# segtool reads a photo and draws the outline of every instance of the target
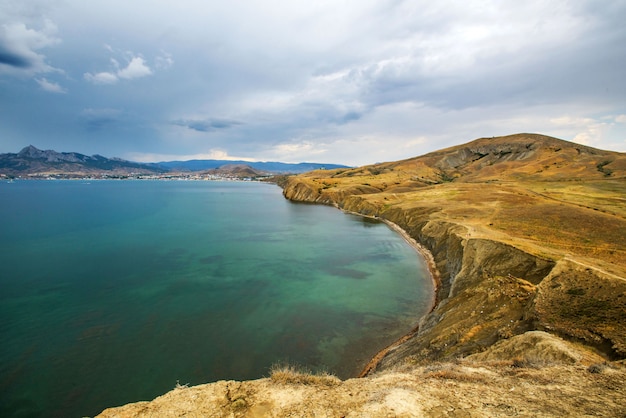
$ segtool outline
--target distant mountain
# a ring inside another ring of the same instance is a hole
[[[272,174],[267,172],[256,170],[248,165],[242,164],[227,164],[214,169],[198,172],[197,173],[201,174],[213,175],[222,177],[237,178],[256,178],[270,175]]]
[[[156,175],[173,172],[203,172],[207,174],[224,175],[235,177],[255,177],[272,174],[299,173],[320,169],[348,168],[347,166],[332,164],[306,163],[293,164],[277,162],[256,162],[221,160],[203,160],[175,161],[156,163],[139,163],[116,158],[108,158],[98,155],[89,156],[73,152],[58,152],[51,150],[41,150],[29,144],[18,153],[10,153],[0,154],[0,175],[12,177],[26,176],[35,177],[55,176],[72,177],[78,177],[94,175],[117,176],[142,175]]]
[[[225,165],[247,165],[255,170],[259,170],[264,172],[285,174],[286,173],[302,173],[314,170],[323,169],[350,168],[348,166],[335,164],[310,163],[306,162],[294,164],[295,163],[269,162],[258,162],[222,160],[190,160],[188,161],[172,161],[156,163],[157,166],[166,168],[172,171],[200,171],[213,169],[217,169]]]
[[[41,176],[52,175],[79,176],[99,174],[119,175],[142,174],[158,174],[168,171],[161,167],[149,164],[138,163],[115,158],[108,158],[98,155],[89,156],[73,152],[58,152],[51,150],[41,150],[31,145],[24,148],[17,154],[11,153],[0,154],[0,173],[9,176]]]

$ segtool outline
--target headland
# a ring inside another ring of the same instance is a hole
[[[298,413],[302,416],[540,416],[591,415],[617,416],[626,414],[626,328],[626,168],[626,154],[601,150],[537,134],[519,134],[502,137],[481,139],[411,159],[351,169],[325,170],[279,179],[286,198],[297,201],[332,205],[348,211],[389,221],[429,251],[438,283],[433,310],[419,321],[418,328],[380,353],[363,373],[364,378],[341,381],[331,376],[316,376],[292,370],[275,370],[269,378],[246,382],[221,382],[190,388],[179,388],[158,399],[103,411],[102,417],[172,416],[211,410],[214,416],[288,416]]]

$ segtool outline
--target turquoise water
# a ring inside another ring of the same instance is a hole
[[[177,382],[191,385],[224,379],[252,379],[267,376],[272,364],[287,362],[330,371],[343,378],[354,376],[375,352],[409,330],[428,308],[433,289],[423,262],[402,238],[383,224],[341,212],[331,207],[292,203],[284,199],[276,185],[236,182],[133,181],[19,181],[0,185],[0,417],[75,417],[95,415],[106,407],[153,398],[173,388]]]

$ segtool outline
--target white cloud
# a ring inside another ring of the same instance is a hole
[[[608,123],[597,119],[583,116],[573,117],[569,115],[559,117],[550,119],[550,122],[554,124],[555,127],[566,128],[574,132],[573,136],[571,140],[584,145],[597,146],[602,143],[607,131],[612,123]]]
[[[113,84],[117,83],[118,79],[117,75],[110,72],[101,72],[94,74],[88,73],[84,73],[84,79],[95,84],[105,85],[108,84]]]
[[[63,94],[67,93],[67,90],[59,85],[58,83],[48,81],[47,79],[42,77],[42,78],[35,79],[35,80],[40,86],[43,90],[53,93],[59,93]]]
[[[210,159],[218,160],[241,161],[257,161],[256,159],[233,156],[223,149],[212,149],[207,152],[191,154],[168,154],[131,152],[124,155],[125,158],[131,161],[142,162],[152,162],[175,161],[200,160],[212,160]]]
[[[117,74],[118,77],[124,79],[132,79],[144,77],[153,74],[152,70],[146,65],[145,60],[141,57],[133,57],[126,67],[118,71]]]
[[[625,123],[626,125],[626,114],[621,114],[623,115],[618,115],[615,119],[616,122],[621,123]]]
[[[127,53],[130,57],[126,66],[122,68],[121,67],[118,60],[114,58],[111,58],[111,66],[115,69],[112,71],[106,71],[94,73],[88,72],[83,74],[84,79],[94,84],[107,85],[115,84],[121,79],[130,80],[145,77],[153,74],[152,70],[147,64],[143,57],[131,53]],[[109,45],[105,45],[104,48],[111,52],[115,52]]]
[[[304,155],[319,154],[324,153],[324,149],[317,148],[315,144],[309,141],[301,141],[293,143],[286,143],[280,144],[272,148],[274,153],[283,157],[298,157]]]
[[[173,58],[171,54],[164,51],[160,54],[160,55],[156,57],[156,68],[159,69],[167,69],[171,67],[174,63],[174,62]]]

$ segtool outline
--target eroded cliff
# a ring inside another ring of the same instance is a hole
[[[368,189],[349,188],[356,194],[347,194],[316,187],[314,183],[295,177],[284,182],[284,197],[294,201],[331,204],[344,210],[389,221],[397,225],[430,251],[436,264],[438,285],[436,308],[421,321],[419,331],[404,342],[391,349],[378,365],[379,370],[405,363],[423,364],[427,362],[447,360],[480,352],[498,341],[532,330],[546,330],[568,339],[582,342],[611,359],[625,358],[626,335],[619,324],[626,319],[625,307],[626,283],[620,276],[604,272],[600,268],[571,260],[554,249],[527,245],[516,245],[515,238],[500,231],[491,235],[487,229],[478,229],[474,219],[445,216],[445,207],[432,204],[426,190],[422,200],[415,195],[402,199],[397,194],[381,196]],[[459,198],[458,190],[444,184],[439,192]],[[448,210],[459,203],[450,198]]]

